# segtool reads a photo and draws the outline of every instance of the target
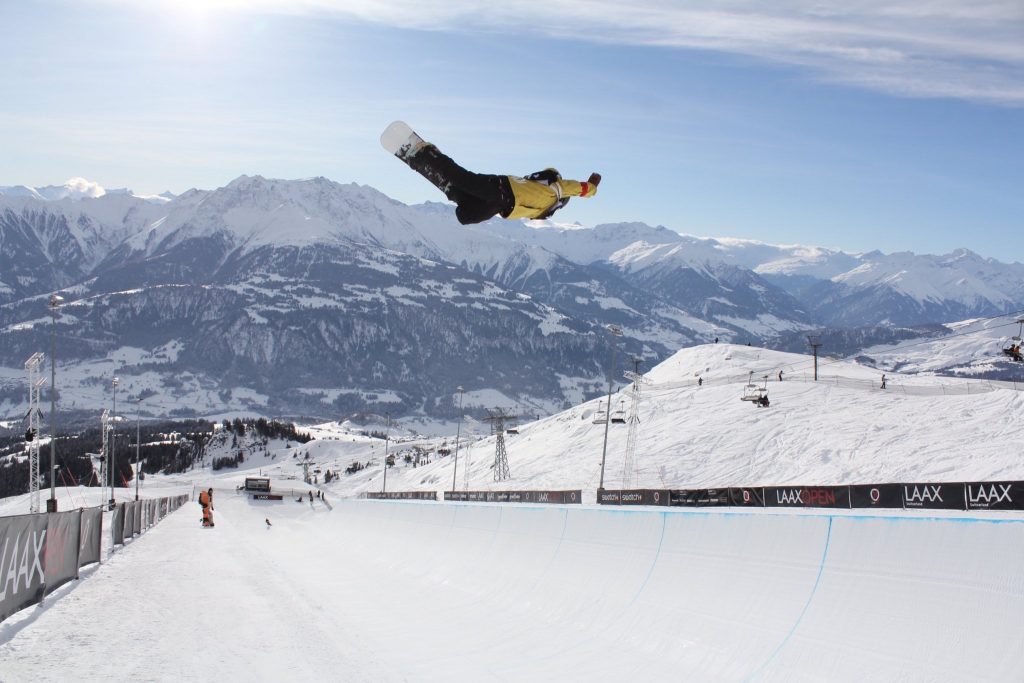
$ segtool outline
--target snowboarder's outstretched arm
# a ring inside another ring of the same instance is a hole
[[[527,178],[508,176],[515,202],[512,211],[501,215],[506,218],[526,218],[530,219],[547,218],[567,203],[570,197],[591,197],[595,195],[601,179],[600,174],[592,173],[587,182],[563,179],[559,177],[548,182],[532,179],[546,172],[540,172]],[[547,170],[557,175],[554,169]]]
[[[558,181],[561,191],[561,196],[566,197],[574,196],[585,197],[591,197],[595,195],[601,179],[600,173],[592,173],[587,181],[583,182],[563,179]]]

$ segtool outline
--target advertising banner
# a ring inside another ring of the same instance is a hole
[[[690,490],[673,490],[669,492],[669,505],[674,506],[701,507],[712,506],[727,506],[731,504],[729,489],[694,489]]]
[[[966,509],[965,487],[964,483],[948,483],[934,484],[922,483],[920,484],[902,484],[903,507],[907,509],[951,509],[962,510]]]
[[[522,502],[537,503],[566,504],[580,504],[582,497],[582,490],[559,490],[554,491],[521,491]]]
[[[970,483],[966,484],[967,508],[971,510],[1024,510],[1024,482],[998,482]]]
[[[81,514],[80,541],[78,562],[80,567],[100,561],[101,547],[102,517],[102,507],[97,507],[82,509]]]
[[[870,484],[868,485],[850,485],[850,508],[872,508],[901,509],[903,505],[903,494],[901,484]]]
[[[770,507],[807,507],[850,508],[850,497],[849,486],[791,486],[789,487],[764,487],[764,505]]]
[[[0,518],[0,622],[16,612],[39,602],[42,597],[44,584],[43,554],[47,533],[47,514],[35,514]]]
[[[141,500],[135,503],[133,519],[133,528],[136,535],[140,535],[143,529],[142,522],[142,514],[143,504]]]
[[[748,488],[730,488],[729,493],[730,505],[735,506],[750,506],[763,507],[765,503],[763,488]]]
[[[567,504],[581,504],[582,490],[541,491],[445,491],[443,495],[443,501],[462,502],[501,502],[524,503]]]
[[[124,522],[125,506],[123,503],[116,505],[112,513],[111,519],[112,539],[112,543],[116,545],[124,543]]]
[[[123,521],[123,539],[126,540],[132,538],[133,534],[134,507],[135,503],[133,502],[124,503],[124,508],[125,506]]]
[[[597,496],[598,504],[623,505],[668,506],[670,499],[670,494],[669,490],[652,489],[608,490],[600,489]]]
[[[398,491],[394,492],[366,492],[365,497],[369,499],[406,500],[437,500],[437,492],[433,491]]]
[[[75,510],[66,512],[50,513],[46,515],[46,539],[43,562],[45,587],[46,591],[51,591],[69,581],[78,577],[81,524],[82,510]]]

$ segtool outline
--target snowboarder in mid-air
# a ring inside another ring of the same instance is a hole
[[[586,182],[563,179],[556,169],[550,168],[526,176],[479,174],[467,170],[442,153],[435,145],[426,142],[403,122],[395,121],[381,135],[381,142],[384,147],[442,191],[448,199],[457,204],[456,217],[463,225],[483,222],[497,215],[509,219],[521,218],[536,219],[547,218],[566,205],[571,197],[593,197],[602,177],[593,172]]]

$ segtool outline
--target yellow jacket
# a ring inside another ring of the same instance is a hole
[[[514,209],[504,218],[536,218],[548,215],[550,210],[558,208],[556,204],[571,197],[591,197],[596,194],[597,186],[589,182],[561,179],[549,184],[517,176],[508,176],[515,201]]]

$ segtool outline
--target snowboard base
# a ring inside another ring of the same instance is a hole
[[[380,138],[382,146],[389,152],[403,160],[408,155],[410,151],[414,151],[424,144],[424,140],[417,134],[404,121],[394,121],[385,129]]]

